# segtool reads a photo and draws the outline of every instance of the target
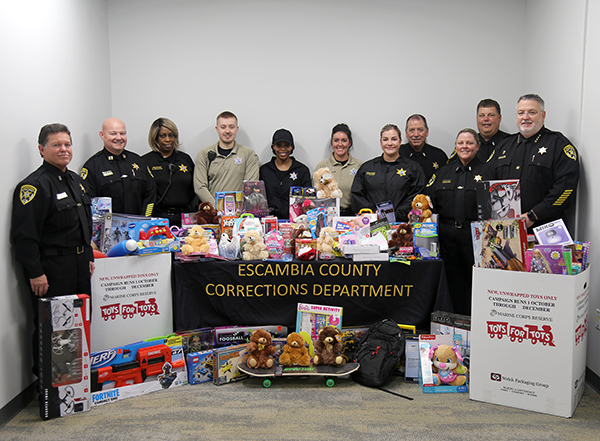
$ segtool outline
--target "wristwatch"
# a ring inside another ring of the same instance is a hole
[[[527,216],[530,221],[533,222],[537,221],[538,218],[537,217],[533,211],[534,210],[529,210],[531,211],[527,212]]]

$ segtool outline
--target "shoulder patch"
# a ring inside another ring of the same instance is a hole
[[[436,180],[436,176],[437,175],[433,174],[426,186],[426,187],[430,187],[435,181]]]
[[[570,145],[565,146],[563,149],[564,152],[567,157],[573,160],[577,160],[577,153],[575,149],[572,145],[568,144]]]
[[[33,200],[37,192],[37,188],[31,185],[26,184],[26,185],[21,186],[20,193],[20,200],[23,205],[25,205]]]
[[[87,168],[82,168],[80,174],[81,178],[84,180],[86,179],[88,175],[88,171]]]

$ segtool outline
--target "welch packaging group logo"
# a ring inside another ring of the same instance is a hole
[[[507,336],[511,342],[516,342],[521,343],[526,340],[530,341],[533,344],[541,343],[545,346],[555,346],[553,339],[552,328],[550,325],[543,325],[540,327],[537,325],[530,325],[518,326],[512,325],[507,322],[493,321],[487,321],[487,331],[490,338],[498,338],[499,340]]]
[[[160,315],[157,302],[155,298],[149,298],[148,301],[144,300],[136,301],[131,304],[125,304],[115,303],[113,304],[100,306],[102,316],[105,321],[114,320],[118,317],[122,317],[124,319],[132,318],[137,315],[143,317],[146,315],[152,316],[156,315]]]

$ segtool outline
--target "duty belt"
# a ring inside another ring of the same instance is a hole
[[[49,256],[70,255],[73,254],[82,254],[85,250],[85,245],[80,245],[75,247],[55,248],[43,249],[42,252],[44,255]]]
[[[457,229],[466,228],[470,226],[471,221],[465,221],[461,223],[456,221],[452,219],[442,219],[441,221],[446,224],[451,225]]]

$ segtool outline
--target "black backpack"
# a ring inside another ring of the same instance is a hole
[[[385,319],[372,326],[358,343],[353,359],[353,361],[360,363],[359,369],[350,375],[357,382],[370,387],[380,387],[384,385],[391,376],[394,370],[398,365],[405,349],[405,336],[397,323],[389,319]]]

